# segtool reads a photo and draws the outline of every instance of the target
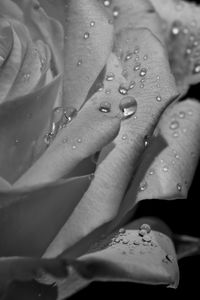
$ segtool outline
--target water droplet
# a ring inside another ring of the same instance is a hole
[[[105,89],[105,94],[111,94],[111,89]]]
[[[117,243],[120,243],[121,239],[122,238],[117,238],[119,237],[113,239],[113,241]]]
[[[133,70],[136,71],[140,70],[141,66],[141,63],[136,63],[134,66]]]
[[[193,74],[197,74],[200,73],[200,62],[197,62],[194,66],[193,70]]]
[[[139,240],[135,240],[134,239],[133,244],[137,246],[138,245],[140,245],[140,241]]]
[[[99,109],[99,111],[105,113],[109,113],[111,110],[111,103],[106,101],[105,101],[101,103]]]
[[[52,137],[51,133],[49,133],[45,135],[44,138],[44,142],[48,147],[53,139],[53,135]]]
[[[123,238],[122,243],[124,244],[128,244],[129,242],[130,241],[126,238]]]
[[[78,147],[75,145],[73,145],[72,148],[74,150]]]
[[[193,114],[193,112],[192,111],[188,111],[188,115],[192,116]]]
[[[121,85],[120,85],[118,90],[120,94],[125,95],[128,93],[128,89]]]
[[[132,116],[136,113],[137,109],[137,102],[135,98],[131,96],[126,96],[128,97],[125,97],[121,99],[119,107],[122,112],[124,117],[127,118],[131,117]]]
[[[82,143],[82,138],[78,138],[77,141],[78,143]]]
[[[127,140],[128,139],[128,135],[127,134],[123,134],[125,135],[122,135],[122,140]]]
[[[156,172],[152,169],[149,170],[149,175],[152,175]]]
[[[113,17],[116,18],[119,16],[119,15],[120,10],[119,7],[114,7],[113,10]]]
[[[169,168],[167,165],[164,165],[163,167],[163,171],[166,172],[168,172]]]
[[[143,58],[143,60],[147,60],[148,59],[148,55],[144,55]]]
[[[64,138],[63,141],[64,144],[68,142],[68,139],[66,138]]]
[[[192,49],[191,48],[187,48],[186,50],[186,54],[189,55],[192,53]]]
[[[125,58],[125,61],[127,61],[131,59],[132,59],[133,55],[133,52],[128,52]]]
[[[144,229],[141,230],[140,229],[138,233],[140,237],[141,235],[142,237],[146,235],[147,233],[148,232]]]
[[[76,117],[77,113],[77,112],[76,108],[72,107],[67,107],[66,109],[65,107],[64,113],[65,119],[66,117],[66,122],[68,123],[72,121],[72,119]]]
[[[131,81],[129,85],[129,90],[134,88],[136,84],[136,82],[135,81]]]
[[[171,130],[175,130],[179,128],[179,122],[175,120],[171,122],[169,127]]]
[[[113,81],[115,77],[114,73],[111,72],[106,75],[106,80],[109,81]]]
[[[105,0],[103,3],[105,7],[109,7],[111,5],[111,1],[107,0]]]
[[[15,144],[19,144],[20,140],[19,139],[15,139]]]
[[[139,191],[145,191],[147,189],[148,185],[146,181],[141,183],[140,182]]]
[[[139,61],[139,55],[136,55],[135,57],[135,61]]]
[[[83,62],[82,59],[79,59],[77,63],[77,67],[78,66],[82,65]]]
[[[146,234],[146,236],[145,234],[142,238],[142,242],[143,241],[148,243],[151,242],[151,237],[150,236]]]
[[[123,228],[120,228],[119,231],[120,234],[125,234],[126,232],[127,231]]]
[[[23,80],[28,81],[29,80],[31,75],[29,74],[31,73],[27,73],[23,75]]]
[[[179,182],[177,185],[178,186],[176,186],[178,191],[181,192],[182,190],[182,186]]]
[[[151,136],[147,135],[144,137],[144,146],[147,147],[149,146],[151,138]]]
[[[150,233],[151,232],[151,228],[149,224],[143,224],[140,226],[140,230],[146,230],[147,233]]]
[[[161,96],[156,96],[156,100],[157,102],[161,102],[162,99]]]
[[[142,68],[140,71],[139,75],[142,77],[146,76],[147,72],[147,69],[146,68]]]
[[[167,254],[166,257],[166,259],[170,261],[170,262],[174,262],[174,257],[171,255]]]
[[[136,46],[134,50],[134,54],[138,54],[140,50],[139,46]]]
[[[85,40],[88,39],[90,35],[89,32],[85,32],[83,37],[84,37]]]
[[[181,119],[185,118],[185,112],[184,111],[180,111],[179,114],[179,118],[183,118]]]
[[[175,36],[179,34],[182,28],[182,23],[179,21],[174,21],[172,24],[172,26],[171,33]]]
[[[172,136],[176,138],[179,137],[179,133],[180,132],[176,131],[174,132],[173,132]]]
[[[95,21],[91,21],[90,23],[90,27],[94,27],[95,25]]]

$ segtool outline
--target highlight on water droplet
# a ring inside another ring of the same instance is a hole
[[[99,111],[105,113],[109,113],[111,110],[111,103],[107,101],[102,101],[104,102],[101,102],[99,107]]]
[[[156,95],[156,100],[157,102],[161,102],[162,99],[160,95],[158,95],[157,97]]]
[[[162,169],[164,172],[168,172],[169,168],[167,165],[164,165]]]
[[[127,140],[128,139],[128,135],[127,134],[123,134],[122,136],[122,140]]]
[[[144,225],[143,223],[140,227],[140,230],[146,230],[147,233],[150,233],[151,232],[151,228],[149,224],[144,223]]]
[[[129,84],[129,90],[133,89],[135,87],[136,83],[135,81],[131,81]]]
[[[5,59],[4,57],[0,55],[0,66],[4,63]]]
[[[115,77],[115,74],[111,72],[106,75],[106,80],[109,81],[113,81]]]
[[[175,130],[179,128],[179,122],[177,120],[173,120],[170,124],[169,128],[172,130]]]
[[[122,98],[119,105],[119,108],[123,114],[124,118],[128,118],[132,116],[136,113],[137,109],[137,102],[135,98],[131,96],[127,96],[123,98]]]
[[[134,54],[138,54],[140,50],[139,46],[136,46],[134,49]]]
[[[128,89],[125,87],[121,85],[120,84],[118,91],[120,94],[125,95],[128,93]]]
[[[147,72],[147,69],[146,68],[142,68],[140,71],[139,75],[142,77],[146,76]]]

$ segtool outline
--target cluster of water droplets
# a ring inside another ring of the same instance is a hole
[[[77,115],[77,110],[73,107],[69,107],[65,108],[61,107],[55,107],[52,112],[51,121],[49,132],[45,135],[44,140],[44,141],[48,147],[50,144],[55,138],[57,134],[62,128],[66,127],[67,124],[71,122],[73,118]]]

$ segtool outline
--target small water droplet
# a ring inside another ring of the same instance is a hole
[[[174,262],[174,257],[172,255],[168,254],[166,255],[166,259],[170,261],[170,262]]]
[[[45,135],[44,138],[44,142],[48,147],[53,139],[53,135],[52,137],[51,133],[49,133]]]
[[[139,191],[145,191],[147,189],[148,185],[146,181],[141,183],[140,182]]]
[[[179,137],[179,133],[180,132],[176,131],[174,132],[173,132],[172,136],[176,138]]]
[[[169,168],[167,165],[164,165],[162,169],[163,169],[164,172],[168,172]]]
[[[125,135],[122,135],[122,140],[127,140],[128,139],[128,135],[127,134],[123,134]]]
[[[142,238],[142,242],[143,241],[148,243],[151,242],[151,237],[150,236],[146,234],[146,236],[145,234]]]
[[[162,99],[161,96],[156,96],[156,100],[157,102],[161,102]]]
[[[200,73],[200,62],[197,62],[194,66],[193,70],[193,74],[197,74]]]
[[[179,21],[174,21],[172,24],[171,33],[175,36],[179,34],[182,28],[182,23]]]
[[[175,120],[173,120],[170,124],[169,128],[172,130],[175,130],[179,128],[179,122]]]
[[[137,109],[137,102],[135,98],[131,96],[126,96],[128,97],[125,97],[121,99],[119,107],[122,112],[124,117],[127,118],[131,117],[132,116],[136,113]]]
[[[178,191],[181,192],[182,190],[182,186],[179,182],[177,185],[178,186],[176,186]]]
[[[119,15],[120,10],[119,7],[114,7],[113,10],[113,17],[116,18],[119,16]]]
[[[90,27],[94,27],[95,25],[95,21],[91,21],[90,23]]]
[[[140,230],[146,230],[147,233],[150,233],[151,232],[151,228],[149,224],[144,224],[146,223],[142,224],[140,227]]]
[[[91,181],[95,178],[95,174],[94,173],[90,173],[92,174],[89,174],[89,180]]]
[[[127,61],[131,59],[132,59],[133,55],[133,52],[128,52],[125,58],[125,61]]]
[[[147,69],[146,68],[142,68],[140,71],[139,75],[142,77],[146,76],[147,72]]]
[[[109,81],[113,81],[115,77],[114,73],[111,72],[106,75],[106,80]]]
[[[185,112],[184,111],[180,111],[179,114],[179,118],[183,118],[181,119],[185,118]]]
[[[30,75],[31,77],[30,73],[27,73],[23,75],[23,80],[26,81],[30,80]]]
[[[74,150],[78,147],[75,145],[73,145],[72,148]]]
[[[109,7],[111,5],[111,1],[107,0],[105,0],[103,3],[105,7]]]
[[[148,59],[148,55],[147,54],[143,56],[143,60],[147,60]]]
[[[78,138],[77,141],[78,143],[82,143],[82,138]]]
[[[120,228],[119,231],[120,234],[125,234],[126,232],[127,231],[123,228]]]
[[[118,90],[120,94],[125,95],[128,93],[128,89],[121,85],[120,85]]]
[[[139,230],[138,234],[140,235],[138,236],[142,236],[142,237],[146,235],[147,233],[148,232],[144,229],[140,229],[142,230]]]
[[[66,122],[68,123],[72,121],[73,118],[74,120],[75,116],[76,118],[77,112],[76,108],[72,107],[67,107],[66,109],[65,107],[64,113],[65,119],[66,117]]]
[[[83,62],[82,59],[79,59],[77,63],[77,67],[78,66],[82,65]]]
[[[101,103],[99,109],[99,111],[105,113],[109,113],[111,110],[111,103],[107,101],[105,101]]]
[[[83,38],[84,36],[85,41],[86,40],[88,39],[90,35],[89,32],[85,32]]]
[[[136,82],[135,81],[131,81],[129,85],[129,90],[134,88],[136,84]]]
[[[136,71],[140,70],[141,66],[141,63],[136,63],[134,66],[133,70]]]
[[[64,138],[63,141],[64,144],[68,142],[68,139],[66,138]]]
[[[193,115],[193,112],[192,111],[188,111],[188,115],[191,116]]]
[[[111,94],[111,89],[105,89],[105,94]]]
[[[145,148],[149,146],[151,138],[151,136],[147,135],[144,137],[144,144]]]
[[[150,175],[153,175],[155,173],[154,169],[150,169],[149,172]]]
[[[19,139],[15,139],[15,144],[19,144],[20,140]]]
[[[139,46],[136,46],[134,50],[134,54],[138,54],[140,50]]]

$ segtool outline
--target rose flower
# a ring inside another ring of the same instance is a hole
[[[175,247],[175,243],[183,243],[183,236],[176,237],[167,225],[159,219],[151,217],[137,218],[136,213],[140,201],[150,199],[169,200],[186,198],[197,166],[200,147],[200,103],[185,96],[190,86],[200,82],[200,70],[199,21],[200,7],[185,2],[172,0],[107,0],[0,0],[0,295],[3,299],[22,298],[20,291],[29,299],[47,299],[53,283],[56,290],[55,299],[64,299],[93,281],[126,281],[177,288],[179,280],[179,272],[177,260],[185,255],[181,247]],[[194,244],[199,244],[198,238],[184,237]],[[42,294],[36,294],[38,286],[42,287]],[[23,282],[23,289],[16,289]]]

